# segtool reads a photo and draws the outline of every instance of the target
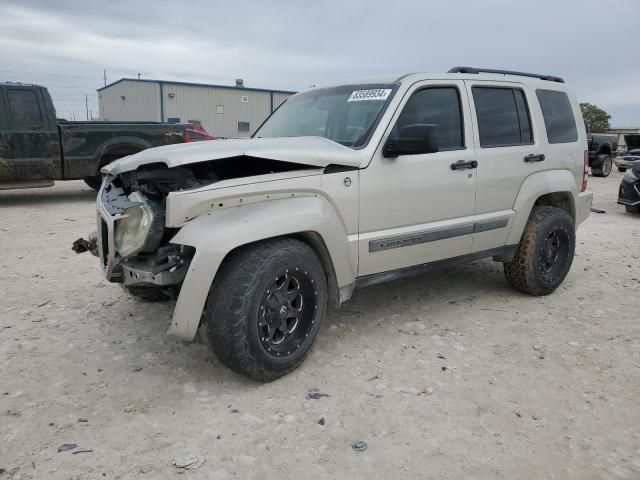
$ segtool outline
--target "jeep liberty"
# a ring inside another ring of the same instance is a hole
[[[550,294],[562,283],[572,264],[577,226],[589,216],[593,193],[587,189],[588,152],[586,132],[577,99],[558,77],[507,71],[457,67],[444,74],[412,74],[316,89],[292,96],[248,139],[154,147],[104,166],[103,181],[97,199],[97,233],[84,244],[98,256],[106,277],[141,298],[178,297],[168,333],[191,342],[201,326],[222,364],[261,382],[276,379],[297,367],[313,347],[329,305],[337,307],[351,297],[353,289],[428,271],[438,266],[486,258],[503,263],[506,282],[519,291],[538,296]]]

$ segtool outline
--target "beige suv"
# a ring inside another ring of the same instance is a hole
[[[133,295],[148,299],[178,297],[168,333],[192,341],[202,325],[217,356],[227,367],[259,380],[273,380],[297,367],[313,346],[329,305],[338,306],[350,298],[354,289],[428,271],[438,266],[488,257],[503,263],[507,282],[520,291],[542,296],[553,292],[568,274],[574,254],[576,228],[589,214],[593,194],[587,190],[587,138],[577,100],[560,78],[534,74],[458,67],[445,74],[414,74],[310,90],[290,97],[249,139],[216,141],[152,148],[117,161],[103,169],[103,182],[97,201],[98,231],[90,246],[100,257],[107,279],[119,283]]]

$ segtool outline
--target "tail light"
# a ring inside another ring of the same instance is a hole
[[[584,158],[583,177],[582,181],[581,192],[582,192],[586,191],[587,187],[588,176],[589,160],[589,151],[585,149],[584,154]]]
[[[189,135],[188,131],[185,130],[183,133],[183,143],[188,143],[192,140],[191,139]]]

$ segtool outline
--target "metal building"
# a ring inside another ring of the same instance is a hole
[[[200,124],[211,134],[218,137],[249,137],[277,107],[295,92],[244,87],[242,79],[236,80],[236,86],[215,85],[158,80],[123,78],[98,90],[100,119],[107,121],[153,121]]]

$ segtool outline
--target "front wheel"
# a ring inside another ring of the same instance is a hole
[[[224,261],[217,274],[208,297],[205,314],[211,346],[215,354],[226,367],[259,381],[271,381],[288,373],[301,363],[312,348],[325,316],[328,296],[327,278],[321,262],[311,247],[295,239],[282,238],[260,242],[241,248],[234,252]]]
[[[516,254],[512,261],[504,264],[504,270],[507,281],[514,288],[525,293],[538,296],[546,295],[553,292],[563,281],[570,269],[575,251],[575,228],[573,220],[564,210],[555,207],[545,206],[536,206],[533,210],[527,223]]]

